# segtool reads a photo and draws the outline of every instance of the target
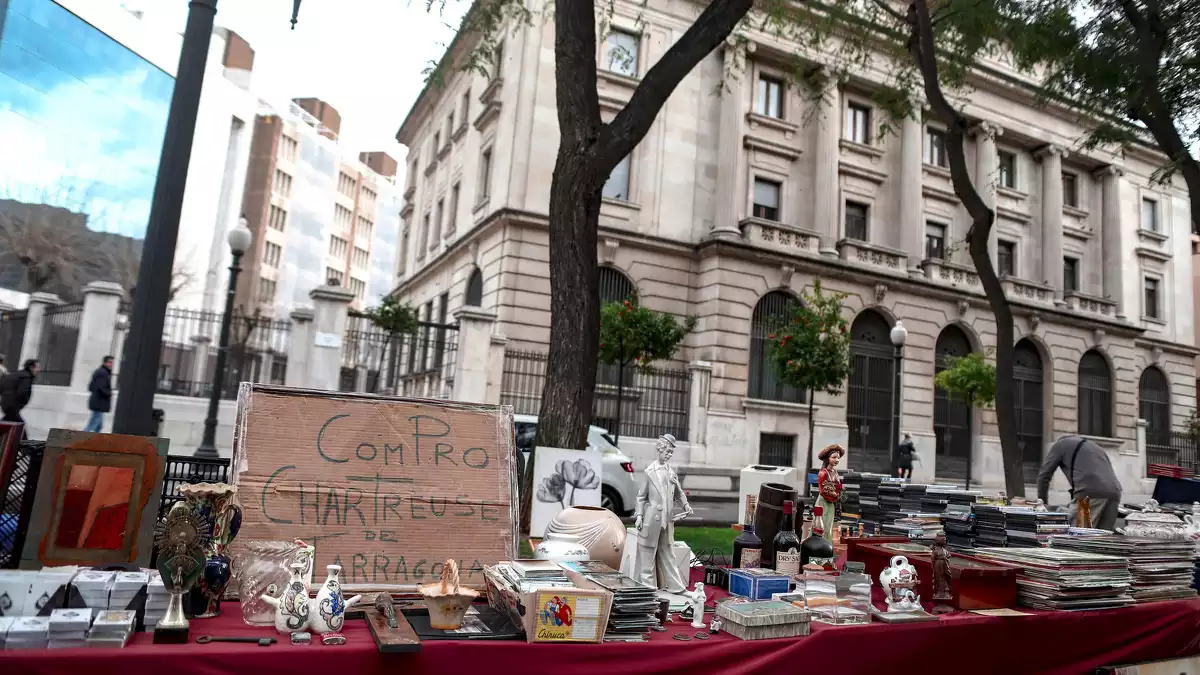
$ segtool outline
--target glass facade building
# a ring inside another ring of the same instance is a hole
[[[51,0],[0,0],[0,199],[62,207],[86,217],[87,230],[139,239],[145,234],[174,81],[172,77],[115,40]]]

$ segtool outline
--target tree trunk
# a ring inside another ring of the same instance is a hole
[[[912,28],[909,49],[923,77],[925,94],[934,112],[947,126],[946,146],[954,192],[973,219],[967,236],[969,251],[995,319],[996,327],[996,413],[1000,437],[1006,489],[1009,496],[1024,496],[1023,456],[1017,440],[1013,371],[1014,361],[1014,330],[1012,310],[996,272],[988,248],[988,242],[995,218],[994,211],[985,203],[972,182],[965,158],[964,141],[970,122],[946,98],[940,84],[932,24],[926,0],[914,0],[908,11],[908,19]]]
[[[809,498],[811,494],[810,483],[808,477],[812,464],[814,448],[815,421],[814,414],[814,406],[815,392],[810,390],[808,393],[808,435],[806,459],[802,474],[802,478],[804,486],[804,494],[805,498]]]

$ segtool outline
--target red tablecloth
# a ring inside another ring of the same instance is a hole
[[[1200,599],[1147,604],[1118,610],[1079,613],[1039,612],[1027,617],[995,618],[963,613],[945,616],[935,623],[833,627],[813,623],[812,634],[805,638],[747,642],[722,634],[707,641],[672,641],[671,632],[654,634],[649,644],[529,645],[523,642],[426,641],[420,654],[379,654],[363,621],[346,622],[346,646],[292,646],[285,641],[265,648],[247,644],[193,642],[198,635],[275,635],[271,630],[244,626],[235,603],[227,603],[220,618],[192,621],[192,642],[185,645],[152,645],[150,634],[139,634],[126,648],[18,651],[0,652],[0,673],[18,675],[260,675],[405,673],[501,675],[505,674],[634,675],[657,673],[718,673],[730,675],[769,672],[892,673],[944,673],[958,675],[1081,675],[1098,666],[1181,657],[1200,653]],[[693,631],[683,622],[677,622],[675,630]]]

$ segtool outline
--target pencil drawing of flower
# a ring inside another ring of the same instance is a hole
[[[580,490],[593,490],[599,488],[601,483],[599,477],[585,459],[573,460],[560,460],[556,463],[554,472],[543,479],[536,493],[537,499],[542,502],[551,503],[558,502],[562,508],[574,504],[575,493]],[[567,498],[567,485],[572,487],[569,500]]]
[[[564,500],[566,489],[566,480],[560,473],[552,473],[551,475],[544,478],[537,491],[537,499],[542,502],[551,503],[558,502],[562,508],[565,508]]]

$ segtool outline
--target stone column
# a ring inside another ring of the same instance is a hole
[[[26,360],[39,358],[47,307],[61,305],[62,301],[56,294],[37,292],[30,295],[23,341],[19,357],[10,370],[16,370],[22,367]]]
[[[745,124],[744,118],[749,102],[747,83],[752,74],[745,66],[745,55],[741,48],[726,45],[723,49],[724,67],[728,89],[721,92],[717,172],[716,205],[711,239],[741,239],[739,224],[747,197],[747,188],[744,183],[742,138]]]
[[[87,284],[83,289],[84,297],[77,342],[70,382],[71,389],[75,391],[86,391],[93,371],[100,366],[103,358],[110,355],[118,317],[120,301],[123,295],[123,289],[114,282],[95,281]]]
[[[491,339],[491,346],[489,354],[487,393],[486,403],[493,404],[500,404],[502,400],[504,364],[508,339],[504,335],[492,334]]]
[[[119,314],[117,320],[114,330],[111,352],[115,357],[113,385],[115,390],[119,385],[120,368],[122,363],[124,352],[124,345],[127,335],[129,326],[128,325],[129,321],[127,317]]]
[[[923,273],[920,263],[925,257],[925,225],[923,215],[923,176],[922,169],[923,141],[921,111],[919,107],[914,112],[915,117],[906,117],[902,120],[900,137],[901,151],[901,169],[899,178],[900,200],[899,213],[902,232],[901,241],[907,255],[909,275],[915,277],[922,277]]]
[[[837,218],[839,211],[837,200],[838,194],[837,185],[840,150],[839,144],[841,124],[840,94],[835,77],[828,70],[814,76],[820,78],[813,84],[819,88],[820,96],[818,103],[820,107],[817,118],[816,144],[814,148],[814,184],[812,198],[812,228],[820,234],[820,253],[827,258],[838,258],[836,243],[840,230]]]
[[[313,337],[308,366],[309,387],[322,390],[337,391],[339,387],[340,373],[342,362],[342,350],[346,347],[343,343],[350,303],[355,299],[355,294],[348,289],[340,286],[320,286],[310,292],[310,297],[314,303]]]
[[[454,311],[453,315],[459,326],[457,355],[454,367],[453,400],[474,403],[483,403],[487,401],[489,372],[491,363],[492,333],[496,315],[476,307],[464,306]]]
[[[1055,145],[1048,145],[1037,153],[1042,163],[1042,258],[1044,282],[1052,286],[1054,290],[1055,303],[1060,306],[1065,304],[1063,298],[1063,228],[1062,222],[1063,210],[1062,160],[1067,154],[1065,148]]]
[[[1123,236],[1121,218],[1121,199],[1120,195],[1123,172],[1121,168],[1112,165],[1099,169],[1095,174],[1101,180],[1102,192],[1101,239],[1101,259],[1105,273],[1101,275],[1103,280],[1103,295],[1116,303],[1116,318],[1126,319],[1124,289]]]
[[[987,122],[981,122],[973,128],[972,132],[977,140],[977,165],[975,182],[983,200],[989,209],[995,210],[998,181],[998,158],[995,139],[1002,134],[1002,128]],[[994,223],[989,236],[988,245],[989,256],[995,265],[997,261],[998,231],[997,223]]]
[[[285,385],[292,387],[309,387],[309,381],[308,374],[310,359],[314,346],[314,311],[310,308],[302,307],[294,310],[290,313],[291,325],[287,354],[288,361],[285,376]]]
[[[369,375],[368,368],[366,365],[358,364],[355,367],[355,392],[364,393],[368,391],[368,381]]]
[[[208,362],[210,355],[210,345],[213,339],[206,335],[196,335],[191,337],[193,358],[190,378],[189,395],[195,396],[202,395],[204,388],[204,383],[208,381]]]
[[[704,444],[706,438],[707,408],[709,399],[711,378],[713,367],[712,362],[702,361],[692,361],[687,367],[690,377],[690,390],[688,416],[688,441],[694,444]]]

